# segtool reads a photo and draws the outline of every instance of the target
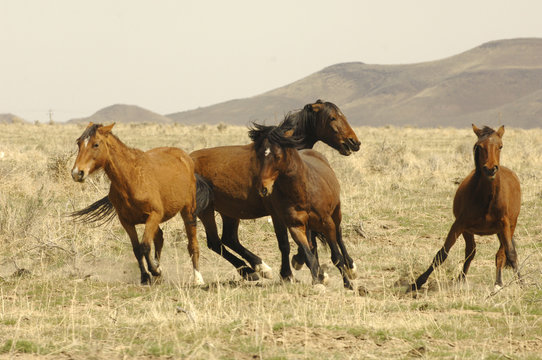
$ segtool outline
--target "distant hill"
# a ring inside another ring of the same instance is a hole
[[[472,123],[494,125],[502,123],[510,126],[528,128],[542,126],[542,39],[532,38],[494,41],[484,44],[466,52],[444,59],[416,64],[396,65],[372,65],[359,62],[333,65],[286,86],[250,98],[234,100],[207,107],[166,115],[175,121],[185,123],[217,123],[246,124],[252,120],[274,122],[280,120],[287,111],[301,108],[305,104],[320,98],[338,104],[352,124],[377,126],[386,125],[408,125],[426,127],[446,126],[465,127]]]
[[[115,105],[109,106],[98,111],[89,117],[73,119],[69,120],[68,123],[85,123],[89,122],[106,124],[114,122],[119,123],[170,123],[174,121],[167,117],[134,105],[129,105],[117,104]]]
[[[27,122],[23,119],[17,116],[10,113],[3,113],[5,114],[0,114],[0,124],[4,124],[21,123],[25,123]]]

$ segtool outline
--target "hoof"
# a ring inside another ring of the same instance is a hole
[[[257,281],[260,279],[258,274],[252,269],[246,266],[239,268],[238,271],[241,276],[244,280],[251,281]]]
[[[296,256],[293,256],[291,260],[291,264],[292,266],[295,270],[299,270],[303,267],[303,263],[302,262],[298,262],[298,259],[296,259]]]
[[[198,270],[194,270],[194,272],[193,281],[194,285],[198,286],[203,285],[205,284],[203,278],[201,274]]]
[[[151,272],[152,276],[156,277],[160,277],[162,274],[162,270],[160,266],[158,266],[153,272],[151,269]]]
[[[492,295],[494,295],[501,291],[504,288],[500,285],[495,283],[494,288],[491,294]]]
[[[347,276],[349,280],[353,280],[357,278],[357,267],[355,263],[354,262],[352,268],[348,268],[346,265],[345,268],[346,276]]]
[[[296,283],[300,282],[292,275],[288,275],[290,276],[281,276],[281,281],[284,283]]]
[[[324,272],[322,276],[322,283],[323,285],[327,285],[329,281],[329,277],[327,273],[328,272]]]
[[[141,285],[151,285],[151,277],[149,273],[143,273],[141,276]]]
[[[262,261],[262,263],[255,266],[255,270],[262,278],[271,279],[272,277],[272,269],[266,263]]]

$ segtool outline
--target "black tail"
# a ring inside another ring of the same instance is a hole
[[[105,224],[109,222],[115,217],[116,213],[114,208],[112,204],[109,200],[108,196],[105,197],[97,201],[85,208],[71,213],[68,215],[73,218],[76,222],[90,224],[88,223],[92,223],[99,222],[98,226]]]
[[[199,174],[195,174],[196,180],[196,207],[194,215],[196,216],[201,213],[205,209],[206,209],[213,200],[213,191],[211,182],[206,179]]]

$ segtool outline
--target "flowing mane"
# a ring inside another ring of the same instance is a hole
[[[249,137],[254,142],[256,151],[260,149],[266,139],[271,143],[284,148],[291,148],[302,149],[306,139],[302,136],[286,136],[284,132],[292,129],[290,128],[285,128],[277,126],[268,126],[256,123],[252,123],[252,126],[249,131]]]

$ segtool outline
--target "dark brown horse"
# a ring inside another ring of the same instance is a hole
[[[141,272],[141,284],[149,283],[151,278],[144,265],[143,256],[151,274],[156,277],[161,276],[160,259],[163,242],[163,234],[159,224],[180,213],[184,222],[188,239],[188,250],[192,260],[195,284],[202,284],[203,280],[198,270],[199,249],[196,234],[196,216],[201,207],[207,206],[210,192],[208,186],[200,179],[196,180],[193,161],[182,149],[171,147],[156,148],[146,152],[125,146],[111,131],[114,125],[105,126],[90,123],[83,133],[77,140],[79,151],[72,170],[72,176],[75,181],[82,182],[94,171],[103,168],[111,182],[108,198],[115,209],[121,223],[128,234]],[[146,224],[141,243],[139,242],[135,224]],[[155,252],[154,261],[150,256],[151,242],[154,243]],[[199,200],[195,199],[197,189]]]
[[[223,146],[194,151],[189,155],[194,159],[196,172],[213,184],[214,202],[199,215],[205,227],[208,247],[220,254],[236,267],[243,277],[249,279],[258,279],[255,270],[265,277],[270,277],[271,269],[257,256],[241,245],[238,238],[239,219],[252,219],[269,215],[258,192],[258,184],[259,166],[253,144],[241,146]],[[285,119],[279,126],[290,135],[295,137],[302,135],[303,141],[302,148],[311,149],[317,141],[322,141],[337,150],[344,156],[359,150],[360,142],[342,112],[334,103],[318,101],[308,104],[301,110],[287,115]],[[86,208],[74,213],[73,215],[90,222],[108,219],[111,214],[109,201],[104,198]],[[288,245],[288,249],[282,249],[283,259],[280,273],[283,279],[293,278],[288,259],[289,251],[286,228],[281,228],[274,230],[282,247]],[[222,238],[219,237],[214,215],[214,211],[218,211],[221,215],[223,222]],[[250,266],[226,249],[225,245],[249,262]],[[354,265],[352,259],[347,259],[347,265],[353,269]],[[303,256],[297,256],[300,262]]]
[[[208,246],[232,263],[243,277],[251,279],[257,278],[254,273],[254,269],[265,277],[271,277],[271,269],[257,256],[241,245],[238,238],[239,219],[250,219],[270,215],[259,194],[259,176],[260,166],[253,143],[242,146],[224,146],[194,151],[190,154],[195,162],[196,172],[213,183],[214,202],[212,207],[206,208],[199,216],[205,226]],[[291,136],[303,138],[300,148],[312,148],[315,143],[320,140],[339,151],[343,156],[359,150],[360,143],[345,117],[338,107],[332,103],[319,100],[312,104],[307,104],[301,111],[288,115],[279,127]],[[283,256],[280,274],[283,279],[293,279],[289,261],[289,246],[286,227],[273,225]],[[223,221],[222,239],[219,238],[214,215],[215,210],[220,213]],[[224,244],[249,262],[250,266],[225,249]],[[347,262],[350,269],[355,267],[350,257]]]
[[[254,124],[254,128],[250,131],[260,168],[258,180],[259,193],[264,199],[264,203],[272,217],[276,228],[280,226],[287,228],[300,250],[307,265],[311,271],[314,283],[323,283],[324,275],[319,266],[317,258],[311,249],[315,245],[310,243],[307,235],[309,231],[318,233],[322,235],[330,247],[332,260],[342,274],[345,288],[353,289],[349,279],[352,270],[346,265],[345,257],[349,255],[338,248],[342,238],[340,225],[342,216],[340,202],[340,185],[330,165],[323,155],[313,150],[303,150],[298,152],[299,142],[298,138],[285,136],[283,130],[279,127]]]
[[[503,145],[502,138],[504,131],[504,125],[496,131],[488,127],[480,129],[472,125],[474,131],[478,138],[474,148],[475,169],[460,184],[455,196],[453,206],[453,212],[456,219],[451,228],[443,246],[434,258],[430,267],[410,286],[409,291],[417,290],[425,283],[431,272],[446,259],[450,249],[455,243],[461,233],[466,243],[464,264],[459,279],[463,280],[476,253],[476,246],[473,235],[488,235],[497,234],[500,243],[500,247],[496,255],[496,271],[495,292],[503,286],[501,273],[504,266],[511,266],[520,279],[517,257],[513,236],[521,204],[521,193],[519,179],[512,170],[500,165],[500,153]]]

